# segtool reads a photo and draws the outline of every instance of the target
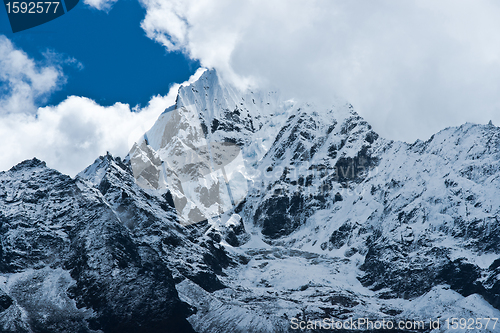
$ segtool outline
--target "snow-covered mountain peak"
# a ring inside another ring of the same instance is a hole
[[[490,124],[486,125],[467,123],[457,127],[451,127],[443,130],[434,135],[426,142],[419,141],[411,146],[411,150],[420,154],[428,153],[443,159],[443,163],[448,165],[463,177],[475,182],[482,182],[486,181],[491,182],[498,177],[498,170],[500,170],[500,128]]]
[[[275,170],[269,178],[269,171],[279,164],[290,172],[295,167],[317,169],[329,172],[336,168],[340,171],[330,179],[344,180],[357,178],[376,162],[370,158],[374,143],[379,137],[364,120],[347,104],[328,108],[316,106],[313,102],[283,100],[279,92],[254,90],[242,91],[225,82],[214,70],[204,72],[196,82],[180,88],[175,106],[167,109],[152,127],[134,147],[129,156],[138,182],[149,189],[164,190],[169,189],[179,210],[186,220],[199,221],[204,218],[215,217],[233,208],[242,201],[248,191],[267,186],[287,176]],[[222,170],[233,176],[214,174],[215,146],[222,144],[234,145],[241,153],[229,170]],[[293,183],[312,175],[307,174],[290,181]],[[314,179],[315,187],[320,186],[321,181]],[[219,193],[215,198],[211,193]],[[211,179],[205,178],[210,173]]]
[[[47,167],[45,162],[35,158],[32,159],[23,161],[12,167],[9,171],[13,172],[18,171],[25,169],[27,170],[35,168],[42,169]]]
[[[500,128],[490,124],[485,125],[470,123],[466,123],[460,126],[447,128],[435,134],[428,140],[424,143],[420,142],[419,146],[432,153],[437,153],[438,148],[448,156],[460,156],[467,159],[476,159],[483,154],[490,154],[498,157],[500,152]]]
[[[492,125],[469,124],[445,129],[428,140],[410,144],[382,139],[349,103],[323,107],[310,102],[285,99],[277,92],[241,91],[223,81],[215,71],[206,71],[196,83],[180,88],[176,104],[165,111],[150,130],[136,143],[124,160],[105,154],[73,179],[52,170],[34,158],[0,174],[1,267],[5,284],[0,283],[0,324],[15,322],[14,331],[30,332],[31,325],[47,325],[48,312],[36,300],[44,300],[45,304],[62,304],[66,314],[56,311],[59,318],[73,318],[62,331],[99,332],[134,331],[163,332],[167,323],[178,322],[173,332],[189,332],[189,323],[197,332],[290,332],[290,318],[305,320],[371,318],[389,320],[424,320],[451,317],[500,317],[500,155],[500,129]],[[32,282],[44,280],[43,288]],[[498,332],[490,327],[484,332]]]
[[[123,169],[130,168],[128,165],[123,163],[119,157],[115,159],[108,151],[107,154],[103,156],[98,157],[93,163],[78,174],[76,178],[84,179],[94,185],[98,186],[101,182],[103,178],[110,169],[111,168],[119,168]]]

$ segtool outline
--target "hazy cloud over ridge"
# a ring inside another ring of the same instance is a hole
[[[270,82],[291,96],[327,103],[334,95],[347,100],[385,137],[410,141],[427,138],[444,127],[461,124],[467,121],[485,123],[491,118],[495,124],[500,125],[500,106],[498,94],[500,82],[500,4],[493,1],[444,0],[440,1],[421,0],[415,1],[382,0],[378,1],[331,1],[259,0],[251,1],[207,0],[193,1],[171,0],[141,0],[147,11],[142,27],[149,37],[163,44],[169,50],[180,50],[193,59],[199,59],[202,65],[215,68],[227,78],[243,86],[249,83],[256,83],[264,86]]]

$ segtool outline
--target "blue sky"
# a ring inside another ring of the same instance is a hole
[[[188,59],[181,52],[167,52],[163,46],[146,37],[145,33],[139,23],[144,19],[145,11],[136,0],[121,0],[116,3],[108,13],[94,9],[81,1],[75,8],[59,18],[34,28],[13,34],[11,31],[5,9],[0,8],[0,32],[12,41],[16,47],[26,52],[28,56],[36,60],[43,60],[48,49],[67,59],[74,58],[84,66],[80,67],[75,63],[63,65],[63,69],[67,82],[49,97],[47,104],[56,105],[70,95],[83,96],[90,98],[105,106],[120,102],[127,103],[133,106],[138,104],[146,106],[151,97],[158,94],[165,95],[173,83],[185,82],[199,67],[199,63]]]

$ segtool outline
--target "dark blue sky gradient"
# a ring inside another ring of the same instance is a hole
[[[17,47],[22,49],[33,59],[44,60],[43,53],[49,50],[62,54],[64,58],[74,58],[83,64],[84,68],[80,71],[76,65],[63,65],[67,83],[50,97],[48,104],[57,104],[70,95],[85,96],[93,99],[101,105],[111,105],[117,102],[129,103],[132,107],[138,104],[145,106],[152,96],[159,94],[165,95],[172,83],[180,83],[188,79],[199,67],[199,63],[190,60],[180,53],[169,53],[159,44],[146,37],[144,32],[140,27],[140,23],[146,13],[137,0],[119,0],[108,13],[91,9],[81,1],[75,8],[59,18],[31,29],[13,34],[10,27],[4,5],[0,10],[0,34],[6,35]]]

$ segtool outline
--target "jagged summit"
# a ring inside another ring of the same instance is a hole
[[[28,160],[23,161],[12,167],[9,171],[17,171],[23,169],[38,168],[42,168],[46,167],[46,163],[45,162],[40,160],[35,157],[34,159]]]
[[[77,178],[85,179],[95,185],[101,184],[100,183],[107,172],[110,172],[111,168],[120,169],[127,172],[132,172],[129,164],[125,162],[119,157],[113,157],[108,151],[105,155],[101,156],[96,159],[93,164],[92,164],[86,168],[77,175]]]

